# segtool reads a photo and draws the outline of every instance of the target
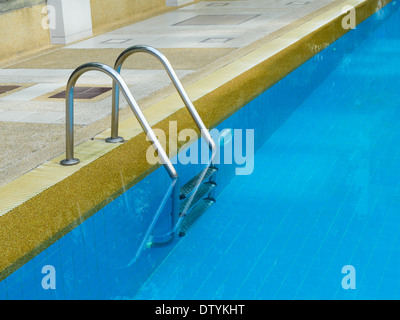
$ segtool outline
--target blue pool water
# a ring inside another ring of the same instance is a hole
[[[234,165],[221,165],[217,174],[216,204],[201,216],[181,240],[164,247],[145,249],[136,263],[132,260],[170,183],[164,168],[159,168],[134,186],[128,186],[121,196],[110,199],[109,204],[39,254],[0,283],[0,299],[385,299],[400,299],[400,160],[400,76],[400,4],[393,2],[304,64],[219,125],[218,129],[254,129],[256,150],[253,175],[233,177]],[[356,272],[356,289],[344,290],[342,286],[342,267],[352,265]],[[45,266],[53,266],[56,271],[57,289],[45,291],[42,281],[45,275],[42,271]],[[177,164],[176,168],[183,184],[196,174],[202,166]],[[170,231],[170,202],[154,230],[161,234]]]
[[[315,89],[255,154],[255,170],[251,176],[236,176],[218,198],[216,204],[203,215],[135,295],[135,299],[400,299],[400,293],[400,80],[400,16],[398,11],[391,16],[387,16],[396,5],[392,4],[359,27],[361,31],[381,19],[386,19],[385,23],[373,32],[350,54],[346,54],[337,66]],[[342,286],[342,268],[347,265],[354,266],[356,273],[356,289],[344,290]],[[337,42],[351,41],[353,34],[349,34]]]

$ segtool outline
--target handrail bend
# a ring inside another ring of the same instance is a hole
[[[161,62],[178,92],[185,105],[188,109],[197,126],[200,130],[203,137],[211,150],[215,151],[217,149],[215,144],[197,111],[193,105],[190,99],[178,77],[167,58],[159,51],[153,47],[142,45],[137,45],[129,48],[122,52],[116,61],[114,68],[119,74],[121,72],[122,66],[126,59],[133,54],[141,52],[150,54],[157,58]],[[113,85],[112,119],[111,132],[111,137],[107,139],[107,142],[118,142],[124,139],[118,136],[119,101],[119,90],[118,85],[114,80]]]
[[[73,95],[75,85],[78,79],[85,73],[93,70],[102,72],[110,76],[113,80],[113,84],[118,84],[126,99],[142,128],[155,148],[160,159],[167,171],[171,179],[177,179],[178,175],[175,169],[162,146],[158,140],[154,132],[137,103],[131,93],[127,85],[119,73],[109,66],[101,63],[94,62],[84,64],[77,68],[71,75],[68,81],[66,91],[66,159],[62,160],[60,163],[67,166],[79,163],[79,159],[74,158],[74,146],[73,127],[74,121],[73,117],[74,107],[74,99]]]
[[[188,203],[191,202],[208,168],[212,164],[217,148],[209,132],[192,103],[180,81],[168,60],[163,54],[156,49],[148,46],[134,46],[125,50],[116,61],[114,69],[107,65],[95,62],[85,64],[77,68],[71,75],[68,81],[66,91],[66,158],[59,163],[67,166],[79,163],[79,159],[74,158],[73,114],[74,110],[74,99],[73,95],[76,82],[84,73],[94,70],[102,72],[110,76],[113,80],[112,116],[111,137],[105,140],[113,143],[120,142],[124,139],[118,136],[119,100],[119,90],[121,89],[129,105],[147,136],[152,143],[162,163],[173,181],[162,201],[149,227],[142,240],[138,250],[132,262],[136,260],[145,246],[146,240],[153,229],[165,205],[168,198],[172,197],[172,210],[171,231],[170,236],[175,237],[177,229],[186,213],[187,207],[179,216],[179,190],[178,175],[170,160],[140,108],[131,93],[126,83],[123,79],[120,74],[124,62],[132,53],[142,52],[151,54],[160,60],[184,103],[191,115],[212,153],[209,163],[202,173],[202,175]]]

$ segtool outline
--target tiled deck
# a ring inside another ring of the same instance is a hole
[[[53,136],[60,136],[64,130],[65,114],[63,100],[48,99],[53,95],[63,89],[73,69],[86,62],[97,61],[112,65],[120,52],[131,45],[146,44],[160,49],[171,61],[185,85],[191,83],[200,72],[206,73],[220,67],[217,62],[232,54],[313,12],[331,3],[341,1],[327,0],[310,1],[262,0],[249,0],[245,1],[204,1],[101,35],[63,47],[56,47],[48,52],[4,67],[0,71],[0,82],[9,85],[25,85],[22,88],[0,94],[0,132],[3,136],[8,134],[8,138],[0,140],[0,150],[6,150],[4,157],[13,161],[0,161],[0,187],[49,159],[63,152],[64,146],[63,138],[55,140]],[[127,62],[122,74],[142,108],[172,92],[168,77],[157,62],[140,55]],[[75,111],[75,121],[77,132],[77,143],[87,140],[108,127],[111,110],[111,97],[109,92],[99,101],[80,101]],[[96,72],[83,75],[78,84],[82,86],[110,86],[112,81],[104,75]],[[24,123],[37,130],[37,134],[41,136],[43,148],[33,149],[26,146],[30,143],[21,127]],[[54,135],[42,133],[46,128],[41,124],[51,124]],[[131,116],[131,112],[124,108],[121,113],[121,119]],[[125,101],[121,101],[121,106],[126,107]],[[14,146],[20,144],[21,148]]]

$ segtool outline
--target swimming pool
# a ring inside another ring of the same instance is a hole
[[[158,169],[37,256],[0,283],[0,297],[11,299],[122,299],[183,299],[354,298],[399,298],[400,261],[398,255],[399,208],[396,201],[399,190],[398,149],[399,136],[397,93],[394,84],[398,82],[394,68],[400,65],[397,55],[398,4],[392,3],[313,58],[219,125],[218,129],[254,129],[256,154],[253,175],[234,177],[234,166],[221,166],[218,175],[217,201],[192,227],[178,244],[144,250],[137,261],[132,263],[133,256],[169,184],[169,179],[162,167]],[[342,267],[353,265],[357,272],[357,290],[343,290],[342,285]],[[41,280],[44,276],[42,266],[51,265],[57,272],[57,290],[43,290]],[[183,180],[188,180],[201,167],[178,164],[177,169]],[[157,233],[167,232],[167,216],[163,215],[157,225]]]
[[[236,176],[218,198],[217,203],[193,227],[188,236],[183,239],[133,298],[142,299],[396,299],[400,298],[400,207],[398,203],[400,188],[400,113],[398,92],[400,59],[397,53],[400,47],[399,18],[398,4],[394,3],[358,27],[358,31],[348,34],[306,64],[314,64],[318,61],[337,62],[325,79],[317,84],[311,93],[259,149],[255,155],[255,171],[251,176]],[[348,52],[336,60],[331,56],[347,45],[383,17],[387,20],[377,29],[372,31],[352,52]],[[354,266],[356,273],[356,290],[342,288],[342,268],[348,265]],[[263,94],[259,103],[271,105],[267,97],[281,86],[287,88],[288,79]],[[287,78],[298,79],[301,71],[297,70]],[[281,107],[290,105],[285,101]]]

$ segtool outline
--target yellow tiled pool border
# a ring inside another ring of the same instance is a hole
[[[145,158],[146,150],[150,145],[136,120],[132,117],[120,123],[120,135],[130,140],[123,144],[107,144],[102,140],[110,135],[108,130],[75,148],[76,157],[80,158],[81,164],[70,167],[60,167],[59,162],[64,156],[57,157],[15,180],[0,189],[2,200],[0,207],[0,279],[1,281],[17,269],[63,236],[121,194],[123,190],[130,187],[159,167],[148,164]],[[214,127],[324,48],[347,32],[342,26],[342,20],[346,13],[342,13],[343,6],[351,6],[356,9],[357,23],[362,22],[376,11],[380,2],[385,6],[392,0],[347,0],[247,54],[187,87],[188,92],[207,127]],[[174,94],[143,111],[153,127],[163,129],[166,133],[170,121],[177,121],[179,130],[186,128],[195,128],[193,121],[181,101],[178,95]]]

